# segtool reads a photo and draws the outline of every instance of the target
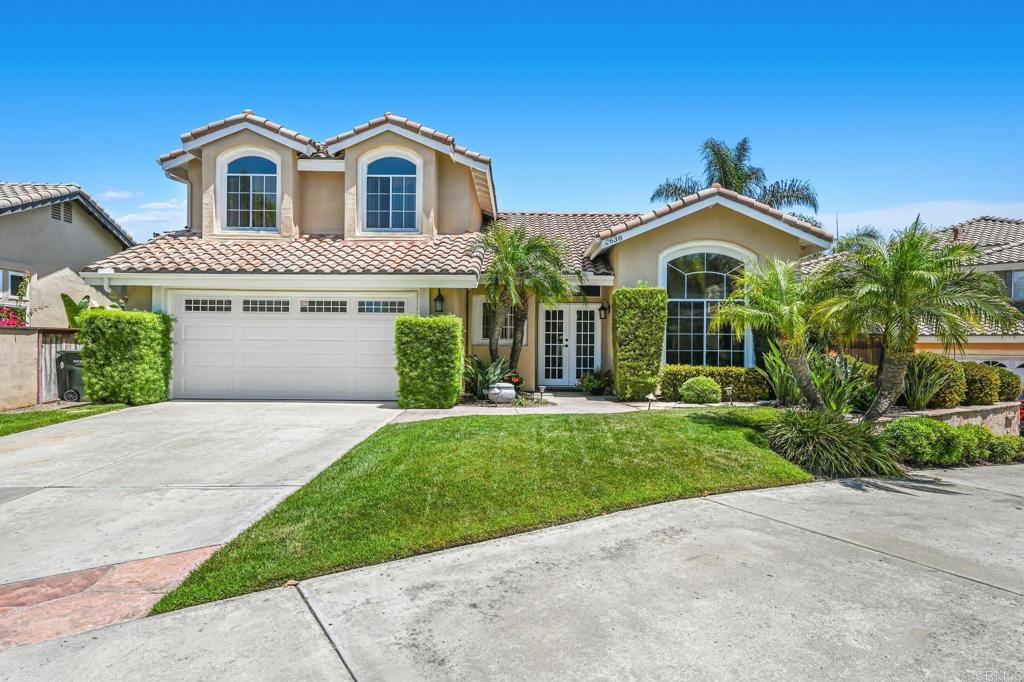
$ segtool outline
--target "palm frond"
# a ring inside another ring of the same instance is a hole
[[[652,194],[650,198],[650,202],[669,202],[676,201],[699,191],[705,187],[700,181],[688,175],[680,177],[667,179],[659,185]]]
[[[809,182],[793,178],[794,179],[780,180],[767,184],[760,188],[755,199],[777,209],[802,206],[806,206],[817,212],[818,208],[817,194]]]

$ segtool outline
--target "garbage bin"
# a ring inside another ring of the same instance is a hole
[[[57,352],[57,363],[58,393],[62,401],[79,402],[84,396],[84,387],[81,354],[79,350],[63,350]]]

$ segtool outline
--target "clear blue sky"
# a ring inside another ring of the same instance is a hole
[[[722,4],[622,3],[474,3],[466,5],[397,2],[316,4],[250,2],[233,5],[212,2],[112,3],[22,3],[5,7],[0,54],[4,68],[0,114],[0,179],[79,182],[139,237],[182,226],[184,187],[165,178],[154,159],[178,145],[181,132],[246,108],[321,140],[389,110],[452,134],[460,143],[492,156],[501,209],[616,211],[649,209],[653,186],[666,177],[701,170],[696,147],[707,137],[752,139],[755,160],[772,178],[795,176],[811,180],[820,194],[822,222],[831,227],[838,212],[843,230],[867,222],[889,230],[922,210],[925,221],[939,225],[985,212],[1024,217],[1024,12],[1019,3],[787,3]]]

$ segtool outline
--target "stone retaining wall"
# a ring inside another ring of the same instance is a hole
[[[1000,402],[993,405],[983,406],[963,406],[955,408],[920,411],[909,411],[897,414],[885,420],[902,416],[923,416],[942,421],[954,426],[966,424],[981,424],[997,435],[1018,435],[1020,427],[1020,404],[1016,401],[1010,402]]]

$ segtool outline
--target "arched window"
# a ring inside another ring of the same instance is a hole
[[[367,166],[365,182],[366,194],[366,230],[416,230],[416,206],[417,178],[416,165],[411,161],[398,157],[384,157],[371,162]]]
[[[230,230],[243,230],[270,231],[278,229],[277,196],[278,171],[277,164],[266,157],[251,155],[241,157],[230,161],[227,166],[227,196],[226,227]]]
[[[745,341],[736,339],[731,329],[724,328],[712,333],[709,329],[709,323],[719,303],[731,293],[731,279],[742,266],[741,261],[731,256],[710,252],[699,252],[679,256],[666,262],[665,281],[669,299],[666,338],[666,363],[670,364],[743,366],[745,357]]]

